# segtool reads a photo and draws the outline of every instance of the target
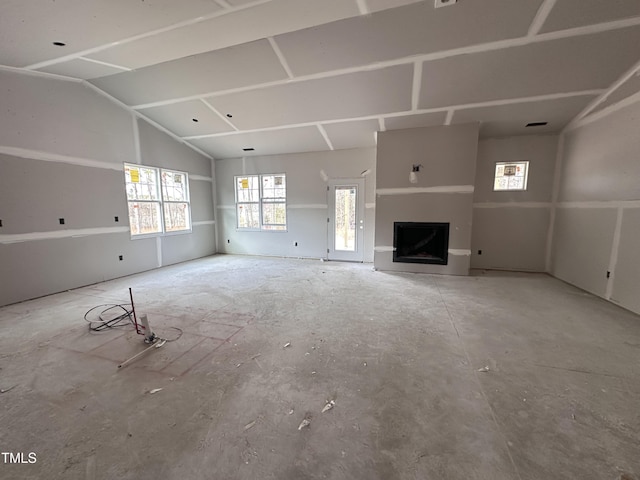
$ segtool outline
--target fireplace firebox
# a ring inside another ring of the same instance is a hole
[[[394,222],[394,241],[393,262],[416,263],[447,265],[448,261],[449,223],[403,222]]]

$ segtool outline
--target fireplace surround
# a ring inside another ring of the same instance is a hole
[[[435,222],[394,222],[394,241],[393,262],[433,264],[440,265],[448,265],[449,223]]]

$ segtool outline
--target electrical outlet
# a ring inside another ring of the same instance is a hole
[[[607,270],[606,277],[607,279],[610,278],[610,273],[612,272],[608,271]]]
[[[119,217],[117,216],[114,217],[115,222],[119,222]]]
[[[478,255],[482,255],[482,250],[479,250],[477,251]]]
[[[298,242],[294,242],[294,246],[297,247],[298,246]]]
[[[59,218],[59,224],[64,225],[65,223],[65,219],[63,218]]]
[[[0,218],[0,227],[4,226],[2,225],[2,221]]]
[[[230,239],[227,239],[227,243],[229,244],[230,243]]]
[[[122,261],[123,259],[123,255],[119,255],[119,261]]]

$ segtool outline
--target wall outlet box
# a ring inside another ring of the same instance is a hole
[[[438,8],[446,6],[454,5],[457,1],[458,0],[435,0],[435,8]]]

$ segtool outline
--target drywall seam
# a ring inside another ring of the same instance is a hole
[[[0,146],[0,154],[23,158],[61,163],[113,170],[119,171],[123,171],[123,163],[114,163],[64,155],[41,151],[16,147]]]
[[[32,70],[25,70],[24,68],[12,67],[4,65],[0,65],[0,72],[2,70],[14,73],[34,76],[70,82],[75,83],[82,83],[85,81],[83,79],[45,72]]]
[[[416,61],[414,64],[412,91],[412,98],[411,103],[412,107],[412,111],[418,110],[422,80],[422,62]]]
[[[610,201],[570,201],[557,203],[557,208],[640,208],[640,200],[614,200]]]
[[[288,206],[287,204],[287,209],[327,209],[329,205],[325,204],[289,204]]]
[[[192,25],[247,8],[271,1],[272,0],[256,0],[247,4],[237,6],[227,10],[223,9],[209,14],[186,20],[167,26],[105,44],[78,52],[53,59],[41,62],[24,67],[26,69],[31,70],[57,64],[102,51],[106,50],[114,46],[120,46],[138,40]]]
[[[211,225],[215,225],[215,220],[203,220],[205,221],[200,221],[192,222],[192,226],[198,226]]]
[[[471,256],[471,250],[465,249],[448,249],[448,254],[456,256]],[[375,246],[374,249],[375,252],[393,252],[397,249],[392,246]]]
[[[393,188],[384,188],[376,189],[376,195],[382,196],[395,195],[402,195],[426,193],[467,194],[474,193],[474,185],[453,185],[451,186],[419,187]]]
[[[157,237],[156,238],[156,247],[157,263],[157,267],[162,267],[162,256],[163,258],[162,251],[162,240],[160,236],[159,236]]]
[[[139,132],[138,117],[132,111],[131,113],[133,129],[134,146],[135,152],[135,162],[140,165],[142,164],[142,158],[140,136]]]
[[[567,130],[575,128],[580,122],[586,116],[596,107],[605,100],[616,90],[630,78],[634,75],[640,72],[640,61],[638,61],[617,79],[614,83],[595,99],[591,102],[568,123],[563,130]]]
[[[226,123],[235,131],[239,131],[239,130],[230,120],[226,115],[224,115],[203,98],[199,100],[210,110],[220,118]]]
[[[193,135],[181,137],[185,141],[219,137],[257,132],[281,130],[299,127],[313,126],[367,120],[376,120],[392,118],[418,115],[429,113],[438,113],[469,109],[525,103],[531,103],[548,100],[554,100],[574,97],[579,96],[593,96],[598,95],[604,90],[600,89],[582,91],[548,94],[525,97],[486,101],[466,104],[460,104],[451,106],[395,112],[382,115],[378,114],[361,116],[328,121],[314,121],[280,125],[250,129],[238,130],[231,132],[222,132],[207,134]],[[132,107],[135,108],[150,108],[146,106],[142,107]]]
[[[473,208],[481,209],[504,208],[552,208],[552,202],[486,202],[484,203],[474,203]]]
[[[638,92],[617,102],[595,113],[574,121],[565,127],[564,131],[569,131],[589,124],[606,117],[639,101],[640,101],[640,92]]]
[[[367,4],[366,5],[366,0],[355,0],[359,11],[360,15],[366,15],[370,13]]]
[[[80,166],[113,170],[122,172],[124,168],[123,163],[114,163],[64,155],[41,151],[16,147],[0,146],[0,154],[16,157],[49,162],[62,163]],[[189,178],[195,180],[213,181],[211,177],[202,176],[189,174]]]
[[[448,249],[448,253],[455,256],[470,256],[471,254],[471,250],[467,249]]]
[[[540,7],[533,20],[528,31],[528,36],[531,37],[538,35],[549,15],[556,3],[556,0],[545,0]]]
[[[609,274],[609,278],[607,280],[605,299],[610,300],[613,292],[613,285],[615,274],[615,268],[617,263],[619,247],[621,235],[621,231],[623,216],[623,208],[619,207],[617,211],[617,215],[610,257],[608,270]]]
[[[0,244],[8,244],[25,242],[30,241],[54,239],[67,238],[75,238],[94,235],[100,235],[118,233],[129,233],[129,227],[103,227],[101,228],[95,228],[73,229],[44,232],[35,232],[19,234],[0,234]]]
[[[78,60],[86,61],[87,62],[104,66],[125,71],[132,71],[132,69],[127,67],[106,62],[98,60],[85,57],[78,57]]]
[[[454,115],[455,109],[449,109],[447,112],[444,124],[445,126],[451,125],[452,120]]]
[[[146,121],[157,129],[166,134],[180,143],[190,148],[206,158],[212,159],[211,155],[208,154],[202,150],[186,141],[158,123],[147,117],[113,96],[89,82],[83,81],[83,85],[91,89],[95,92],[103,96],[121,108],[132,113],[138,117]]]
[[[267,39],[275,54],[276,55],[289,79],[295,78],[290,67],[283,53],[277,44],[273,37],[268,37]]]
[[[382,69],[394,66],[409,64],[419,61],[423,62],[476,53],[499,50],[512,47],[516,47],[577,36],[601,32],[633,26],[640,25],[640,18],[632,18],[553,32],[537,35],[533,37],[525,37],[503,40],[416,56],[411,56],[370,64],[299,76],[292,79],[288,78],[223,90],[208,92],[132,106],[133,109],[172,104],[194,99],[210,97],[261,89],[275,86],[325,78],[335,77],[353,73]]]
[[[545,252],[545,271],[551,274],[551,256],[552,252],[555,226],[555,222],[557,206],[557,200],[559,196],[562,164],[563,163],[564,147],[565,133],[560,133],[556,154],[553,183],[551,207],[547,232]]]
[[[330,150],[333,151],[334,147],[331,142],[327,133],[323,126],[320,124],[316,124],[317,128],[325,141]]]
[[[190,180],[205,181],[209,182],[213,182],[213,178],[211,177],[199,175],[191,175],[190,173],[189,178]]]

